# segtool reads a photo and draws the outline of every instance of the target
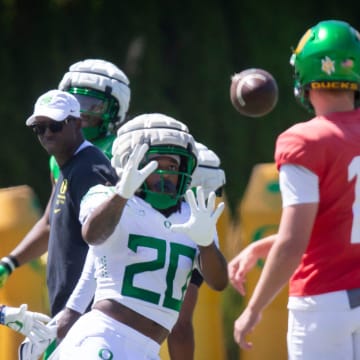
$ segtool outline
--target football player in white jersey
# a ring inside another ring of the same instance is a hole
[[[215,209],[215,194],[211,193],[206,204],[204,193],[200,186],[197,190],[197,200],[189,187],[197,159],[197,153],[193,138],[184,124],[163,114],[147,114],[138,116],[121,127],[113,146],[113,165],[120,175],[120,180],[115,187],[97,186],[91,189],[82,202],[80,216],[83,226],[83,236],[90,246],[90,250],[94,258],[97,283],[93,310],[80,318],[71,329],[59,349],[59,359],[73,359],[84,355],[88,359],[144,358],[158,359],[160,345],[166,338],[177,320],[186,289],[193,269],[198,269],[210,287],[221,292],[227,285],[227,263],[217,245],[216,223],[225,205],[219,204]],[[186,191],[187,202],[182,201]]]
[[[184,300],[184,305],[181,309],[179,317],[168,338],[168,348],[171,359],[193,359],[195,345],[192,318],[195,308],[198,296],[198,290],[202,282],[202,278],[198,271],[195,270],[188,286]],[[68,301],[62,315],[58,321],[59,326],[58,333],[58,338],[62,339],[73,324],[87,309],[93,298],[96,287],[96,280],[94,274],[94,264],[92,251],[88,255],[79,281]],[[226,182],[225,173],[220,167],[220,159],[214,152],[201,143],[194,143],[198,153],[198,165],[192,175],[191,188],[197,188],[197,186],[202,186],[206,199],[212,191],[215,191],[217,196],[221,196],[221,191]],[[119,154],[119,148],[117,152]]]

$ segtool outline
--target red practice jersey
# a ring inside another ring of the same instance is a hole
[[[319,179],[319,186],[320,202],[310,241],[298,267],[290,280],[290,295],[295,296],[315,295],[335,291],[356,288],[360,288],[360,109],[348,112],[334,113],[325,116],[318,116],[306,122],[294,125],[279,136],[276,143],[275,158],[278,169],[284,164],[291,164],[303,166],[317,175]]]

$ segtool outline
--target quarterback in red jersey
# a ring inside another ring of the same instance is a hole
[[[305,33],[291,57],[291,62],[295,70],[295,97],[306,107],[316,114],[310,121],[294,125],[279,136],[276,143],[275,159],[278,170],[283,207],[278,234],[259,241],[234,258],[229,264],[229,277],[234,286],[243,292],[242,284],[244,275],[251,267],[258,255],[267,257],[261,276],[247,306],[234,325],[234,339],[242,348],[249,349],[253,345],[245,338],[260,320],[263,310],[290,280],[288,333],[287,338],[289,359],[317,360],[322,359],[360,359],[360,182],[360,112],[358,108],[360,79],[360,35],[353,27],[342,21],[330,20],[320,22]]]
[[[345,113],[339,112],[330,113],[325,116],[318,116],[311,120],[294,126],[279,136],[276,147],[276,164],[279,169],[285,166],[292,167],[302,167],[310,171],[317,182],[316,187],[319,192],[315,198],[303,199],[312,204],[317,198],[322,199],[318,203],[316,216],[313,224],[311,237],[304,255],[290,282],[290,295],[297,296],[314,295],[346,289],[360,287],[360,273],[359,269],[360,251],[360,214],[357,210],[360,204],[360,193],[356,193],[360,185],[360,122],[360,110],[353,110]],[[306,197],[307,189],[303,189]]]

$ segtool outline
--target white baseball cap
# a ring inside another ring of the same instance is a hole
[[[80,105],[77,99],[71,94],[67,92],[59,90],[50,90],[44,94],[39,97],[35,104],[33,113],[26,121],[26,126],[31,126],[34,122],[36,117],[41,116],[48,117],[55,121],[64,121],[69,115],[80,119]]]

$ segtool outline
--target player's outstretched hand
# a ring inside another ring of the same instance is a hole
[[[237,254],[228,264],[228,273],[230,282],[235,289],[242,295],[245,295],[245,285],[246,276],[250,270],[254,268],[260,258],[265,260],[273,244],[277,238],[277,234],[273,234],[258,240],[248,245]]]
[[[158,162],[154,160],[149,162],[148,164],[141,169],[139,169],[139,166],[149,148],[149,144],[137,144],[134,149],[132,153],[131,153],[127,162],[123,168],[117,168],[116,171],[120,178],[120,179],[116,186],[116,191],[118,195],[125,199],[129,199],[134,195],[136,191],[150,174],[157,168]]]
[[[228,263],[228,272],[229,280],[231,284],[241,295],[245,296],[246,291],[245,286],[246,276],[250,270],[254,268],[259,258],[251,246],[247,246],[237,255]]]
[[[215,209],[215,200],[216,196],[214,192],[209,193],[207,205],[206,203],[203,189],[200,185],[196,190],[197,198],[195,198],[194,192],[188,189],[185,196],[191,210],[191,215],[188,221],[183,224],[173,224],[170,229],[175,232],[182,232],[189,236],[194,242],[200,246],[209,246],[214,240],[214,235],[216,231],[216,225],[217,221],[224,209],[224,204],[222,201]]]
[[[248,350],[252,348],[253,346],[252,342],[247,340],[248,335],[253,331],[256,325],[260,322],[262,315],[261,313],[253,312],[249,308],[245,308],[241,315],[238,317],[234,323],[234,332],[233,334],[235,342],[243,349]]]

